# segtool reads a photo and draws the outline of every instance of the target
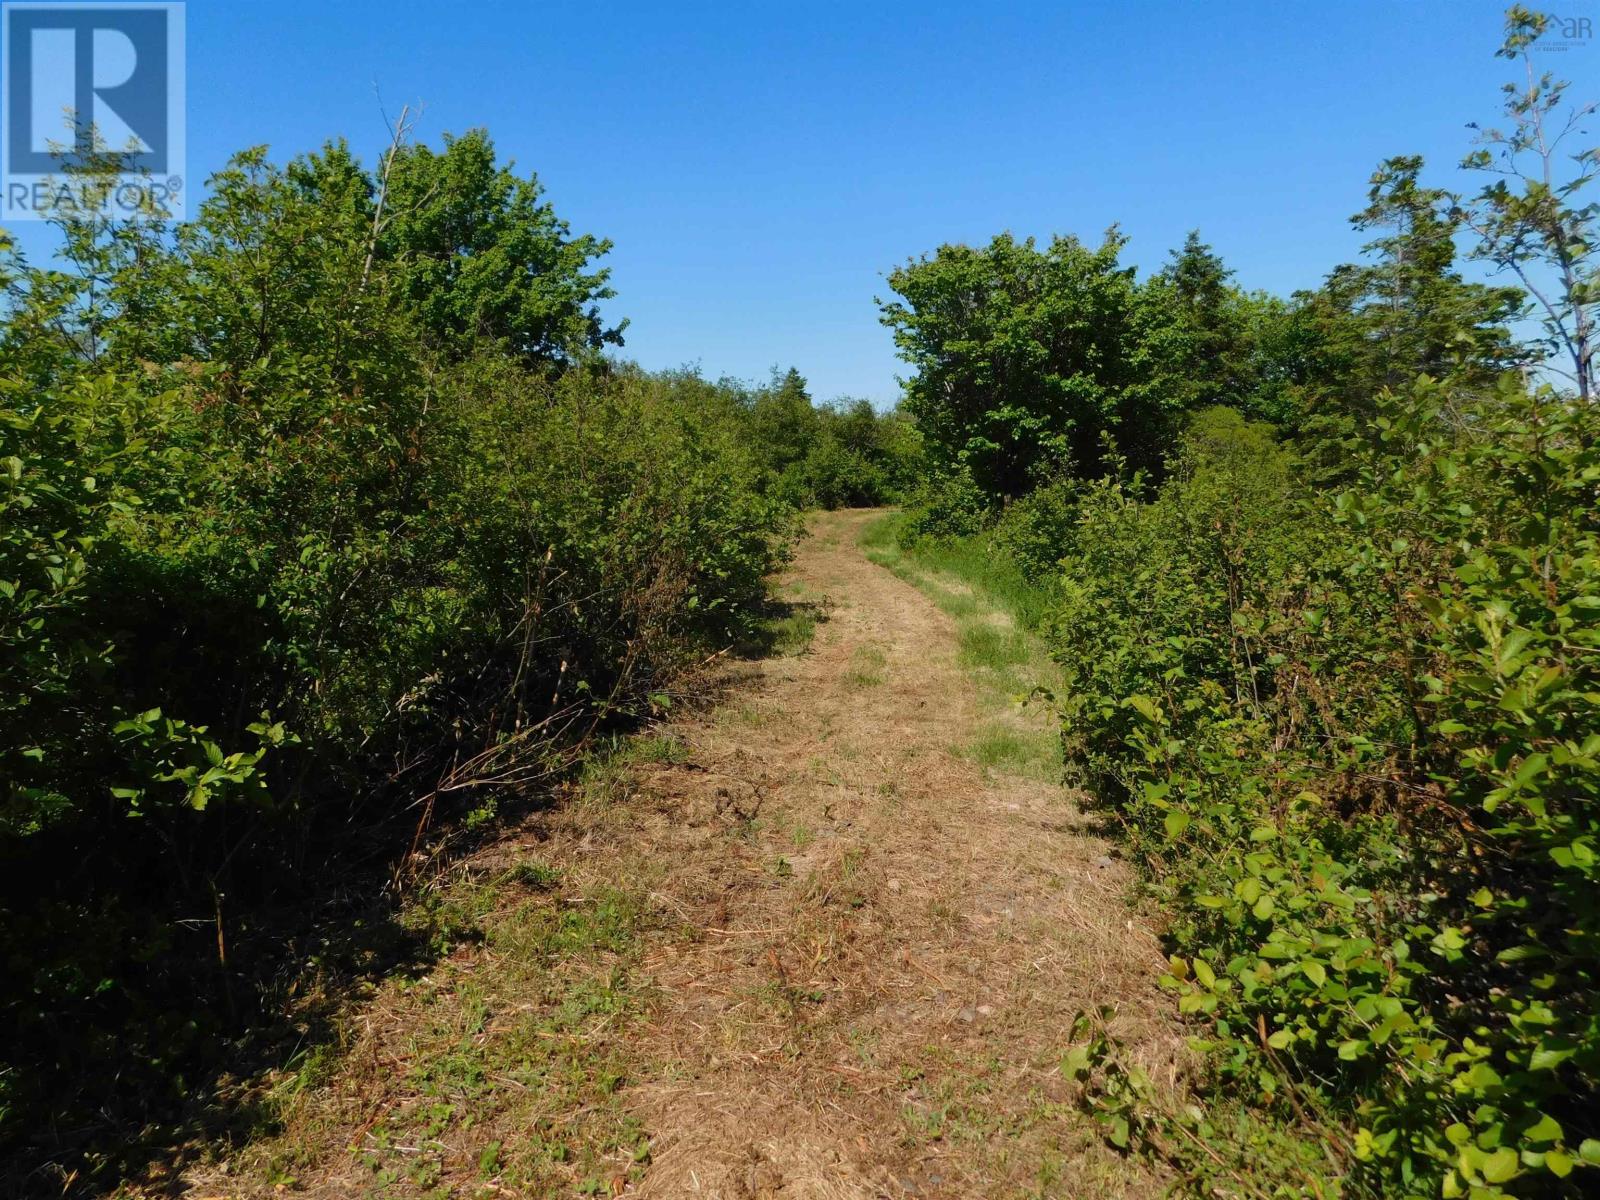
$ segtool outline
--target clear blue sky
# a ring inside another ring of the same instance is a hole
[[[847,3],[618,3],[191,0],[188,6],[189,176],[199,180],[239,147],[266,141],[284,158],[341,133],[370,161],[385,137],[374,86],[392,111],[408,100],[426,104],[420,137],[485,125],[503,154],[540,174],[558,211],[577,229],[613,238],[614,316],[632,318],[625,352],[651,368],[697,362],[707,375],[762,376],[774,364],[798,366],[820,398],[849,393],[892,404],[899,367],[875,306],[887,269],[947,241],[983,241],[994,233],[1096,235],[1115,220],[1132,236],[1131,260],[1150,269],[1194,226],[1219,249],[1244,285],[1284,291],[1316,283],[1331,264],[1353,256],[1360,239],[1347,227],[1375,163],[1392,153],[1426,154],[1435,180],[1455,185],[1469,119],[1493,119],[1510,65],[1494,58],[1504,4],[1479,0],[1408,0],[1398,3]],[[1586,97],[1600,92],[1600,45],[1544,57]],[[1563,0],[1563,9],[1600,16],[1597,0]]]

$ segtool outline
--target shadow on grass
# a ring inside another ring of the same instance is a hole
[[[828,605],[824,601],[775,598],[768,601],[754,631],[733,648],[739,657],[749,659],[796,656],[808,652],[818,627],[828,621]]]
[[[308,1085],[340,1052],[344,1019],[379,980],[421,977],[472,930],[453,927],[425,906],[403,904],[415,889],[394,886],[394,865],[406,860],[416,826],[415,812],[364,832],[287,880],[266,878],[268,864],[234,880],[225,896],[225,939],[213,921],[154,904],[72,914],[83,937],[95,937],[94,919],[123,921],[118,937],[152,939],[150,953],[126,963],[127,974],[68,1010],[37,1013],[25,1031],[7,1030],[0,1051],[0,1196],[185,1195],[185,1167],[277,1131],[282,1089]],[[430,857],[436,870],[552,802],[551,791],[544,789],[473,814],[450,814],[447,856]],[[33,935],[43,938],[54,932],[44,920]],[[131,854],[123,866],[132,870],[141,856]]]

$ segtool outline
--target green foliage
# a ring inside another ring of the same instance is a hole
[[[907,383],[906,407],[925,439],[931,484],[911,501],[926,510],[929,536],[956,536],[987,523],[1006,505],[1060,478],[1097,479],[1129,470],[1159,478],[1190,416],[1221,404],[1305,433],[1333,461],[1319,465],[1334,475],[1369,425],[1375,393],[1427,374],[1474,398],[1489,394],[1500,376],[1525,362],[1527,353],[1513,343],[1506,324],[1521,310],[1521,291],[1466,282],[1454,268],[1461,210],[1446,193],[1420,185],[1420,158],[1387,160],[1372,177],[1368,207],[1352,219],[1357,228],[1388,231],[1365,247],[1369,262],[1335,268],[1322,288],[1285,301],[1235,288],[1221,259],[1193,232],[1165,269],[1141,281],[1118,261],[1126,240],[1114,227],[1096,250],[1059,236],[1045,249],[1003,234],[982,248],[948,245],[889,274],[898,299],[879,303],[902,356],[917,372]],[[967,504],[968,489],[983,497],[982,505]]]
[[[106,678],[117,667],[116,647],[97,609],[97,592],[118,566],[119,538],[137,517],[144,460],[158,457],[143,435],[146,423],[167,409],[168,396],[149,402],[109,378],[84,379],[40,395],[17,388],[0,415],[0,461],[5,464],[5,493],[0,508],[0,641],[7,648],[0,677],[8,738],[0,757],[8,787],[0,813],[0,829],[13,835],[34,834],[82,812],[84,791],[93,791],[134,815],[166,800],[201,811],[217,797],[261,800],[264,784],[257,768],[267,745],[280,745],[287,739],[281,725],[246,724],[238,732],[261,748],[227,754],[199,728],[154,709],[133,713]],[[109,764],[127,762],[121,775]]]
[[[995,549],[1015,563],[1028,578],[1043,581],[1052,581],[1056,576],[1059,556],[1076,518],[1079,485],[1071,479],[1061,479],[1045,485],[1007,507],[993,528],[992,539]]]
[[[1083,470],[1098,463],[1102,432],[1132,430],[1141,420],[1158,418],[1162,402],[1135,388],[1130,330],[1136,290],[1132,271],[1117,262],[1125,240],[1114,228],[1094,250],[1071,238],[1057,238],[1043,251],[1032,241],[1000,235],[982,249],[948,244],[891,272],[887,281],[901,299],[882,303],[882,321],[892,329],[900,354],[917,372],[907,384],[906,405],[926,440],[932,469],[951,480],[965,473],[984,494],[997,497],[1019,496],[1042,477],[1073,463]]]
[[[968,468],[963,464],[945,473],[932,469],[907,496],[909,517],[900,535],[909,542],[926,539],[938,541],[975,535],[992,522],[991,498],[979,487]]]
[[[587,357],[606,333],[590,318],[604,278],[583,271],[602,244],[568,238],[531,183],[495,166],[487,140],[476,135],[398,157],[376,248],[372,181],[339,146],[281,169],[254,149],[217,174],[194,220],[170,229],[65,218],[63,270],[6,258],[8,318],[0,354],[0,962],[11,985],[1,995],[0,1140],[12,1147],[62,1128],[113,1142],[193,1089],[220,1034],[240,1031],[285,983],[279,948],[319,885],[351,859],[399,858],[426,818],[493,813],[494,798],[549,778],[589,732],[648,713],[687,664],[752,636],[766,612],[764,577],[782,561],[792,512],[751,450],[741,395],[686,375],[655,376]],[[31,1153],[76,1153],[60,1141]]]
[[[441,152],[419,144],[402,145],[392,164],[377,250],[382,260],[393,265],[396,290],[417,313],[423,327],[439,344],[460,353],[481,343],[503,345],[530,363],[564,361],[576,351],[621,343],[626,321],[608,329],[600,317],[597,302],[613,297],[607,270],[589,264],[610,251],[611,242],[586,235],[574,237],[546,200],[536,175],[520,178],[509,165],[498,165],[493,144],[485,131],[476,129],[460,137],[446,137]]]
[[[829,405],[815,405],[799,372],[791,368],[743,402],[749,450],[770,476],[768,488],[796,508],[872,507],[897,500],[916,477],[920,463],[920,444],[910,423],[898,413],[878,414],[867,400],[841,400]]]
[[[1180,250],[1173,252],[1169,265],[1138,289],[1135,307],[1134,364],[1143,382],[1140,390],[1156,396],[1166,411],[1183,413],[1219,403],[1247,407],[1257,387],[1259,368],[1251,338],[1251,316],[1260,299],[1241,293],[1227,283],[1232,273],[1194,230]],[[1126,432],[1119,439],[1129,444]]]
[[[1550,16],[1515,5],[1506,12],[1506,36],[1497,56],[1519,63],[1523,80],[1503,86],[1508,129],[1480,129],[1479,148],[1463,159],[1463,168],[1485,172],[1494,177],[1474,198],[1456,205],[1455,214],[1478,238],[1475,255],[1516,276],[1528,294],[1545,330],[1540,349],[1565,359],[1572,369],[1562,372],[1585,403],[1595,397],[1595,311],[1600,285],[1600,206],[1583,198],[1600,165],[1600,146],[1572,146],[1569,139],[1589,133],[1583,121],[1597,110],[1593,102],[1562,111],[1568,84],[1547,72],[1535,73],[1530,48],[1549,29]]]
[[[1352,459],[1364,452],[1381,389],[1405,386],[1421,374],[1444,382],[1466,395],[1479,398],[1491,394],[1497,378],[1527,360],[1527,351],[1514,343],[1507,325],[1523,307],[1520,290],[1465,282],[1454,266],[1461,218],[1447,193],[1420,185],[1421,157],[1409,156],[1386,160],[1371,178],[1368,207],[1351,219],[1359,230],[1383,229],[1387,232],[1367,245],[1368,262],[1338,266],[1317,292],[1306,297],[1295,317],[1314,352],[1300,372],[1295,423],[1315,455],[1317,470],[1340,481]]]
[[[890,277],[901,298],[883,311],[916,375],[907,391],[934,469],[902,526],[918,553],[1004,561],[1049,600],[1042,626],[1065,678],[1056,692],[1068,765],[1120,827],[1162,913],[1172,958],[1162,982],[1193,1027],[1207,1073],[1196,1104],[1152,1084],[1105,1033],[1106,1014],[1084,1018],[1064,1069],[1085,1084],[1112,1143],[1165,1157],[1196,1194],[1495,1197],[1588,1195],[1600,1163],[1600,919],[1595,876],[1600,830],[1600,422],[1590,401],[1593,205],[1583,202],[1595,152],[1579,151],[1563,176],[1551,156],[1578,121],[1557,121],[1565,86],[1533,73],[1526,54],[1546,20],[1513,8],[1503,54],[1528,66],[1527,83],[1507,87],[1510,132],[1487,131],[1469,165],[1506,173],[1469,204],[1422,183],[1418,157],[1382,163],[1355,226],[1378,231],[1362,263],[1336,268],[1321,288],[1286,301],[1240,293],[1215,255],[1194,234],[1165,270],[1141,283],[1117,265],[1115,235],[1095,255],[1073,241],[945,248]],[[1513,273],[1544,311],[1546,338],[1530,349],[1511,337],[1524,292],[1466,282],[1455,266],[1460,232],[1476,233],[1478,255]],[[1547,351],[1570,358],[1576,395],[1531,389],[1520,376]]]
[[[1332,1150],[1333,1179],[1363,1194],[1501,1196],[1581,1191],[1600,1069],[1592,842],[1600,832],[1594,649],[1600,642],[1594,414],[1551,398],[1505,393],[1468,432],[1446,433],[1443,389],[1426,384],[1386,405],[1377,429],[1385,452],[1355,488],[1333,497],[1302,489],[1290,458],[1261,428],[1215,413],[1189,434],[1174,478],[1146,502],[1111,484],[1086,495],[1070,545],[1053,643],[1069,677],[1067,730],[1101,798],[1120,818],[1172,921],[1173,963],[1164,983],[1204,1030],[1217,1087],[1287,1121],[1316,1121]],[[1216,1163],[1165,1142],[1197,1177],[1210,1178]],[[1285,1158],[1286,1180],[1309,1169]]]

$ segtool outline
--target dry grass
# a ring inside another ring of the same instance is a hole
[[[571,803],[471,862],[429,902],[459,912],[455,950],[423,980],[390,980],[350,1023],[346,1047],[308,1078],[283,1085],[283,1132],[192,1178],[199,1195],[276,1194],[426,1196],[618,1194],[667,1197],[1150,1196],[1159,1183],[1100,1144],[1057,1066],[1074,1012],[1106,1002],[1121,1006],[1117,1028],[1157,1078],[1177,1072],[1179,1039],[1153,986],[1161,955],[1123,903],[1126,881],[1056,784],[1014,764],[1003,738],[1022,736],[973,679],[991,660],[974,661],[955,618],[863,556],[855,542],[870,513],[821,516],[787,582],[832,602],[806,653],[761,662],[720,711],[687,718],[593,774]]]

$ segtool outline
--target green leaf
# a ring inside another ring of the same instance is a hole
[[[1113,1120],[1109,1137],[1112,1143],[1119,1148],[1127,1148],[1130,1143],[1130,1131],[1128,1119],[1118,1114]]]
[[[1541,1047],[1534,1050],[1529,1057],[1529,1069],[1533,1071],[1543,1071],[1552,1070],[1573,1055],[1574,1050],[1570,1048],[1548,1047]]]
[[[1165,831],[1169,839],[1176,840],[1190,826],[1192,818],[1188,815],[1177,811],[1167,812],[1164,822]]]
[[[1501,1147],[1486,1156],[1481,1167],[1481,1172],[1485,1180],[1491,1183],[1503,1183],[1517,1175],[1520,1163],[1516,1151],[1509,1147]]]
[[[1088,1072],[1090,1065],[1090,1055],[1087,1046],[1074,1046],[1069,1049],[1063,1059],[1063,1072],[1072,1078],[1079,1078]]]
[[[1192,1014],[1199,1012],[1211,1012],[1217,1007],[1217,997],[1211,992],[1196,991],[1180,997],[1178,1004],[1179,1013]]]
[[[1161,712],[1154,702],[1147,697],[1140,695],[1128,696],[1126,703],[1134,709],[1149,722],[1159,724],[1162,718]]]
[[[1559,1122],[1547,1114],[1541,1114],[1539,1121],[1524,1131],[1522,1135],[1523,1139],[1530,1142],[1539,1143],[1560,1141],[1563,1133],[1562,1127]]]
[[[1327,979],[1326,969],[1321,963],[1314,960],[1307,960],[1301,963],[1301,970],[1314,985],[1320,988],[1326,983]]]

